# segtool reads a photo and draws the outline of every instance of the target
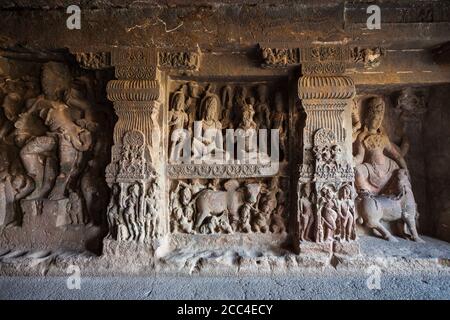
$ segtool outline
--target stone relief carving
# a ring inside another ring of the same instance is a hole
[[[416,241],[422,241],[418,235],[416,228],[417,207],[411,187],[408,169],[400,148],[392,143],[382,127],[385,108],[385,103],[381,97],[373,97],[368,100],[364,124],[358,135],[354,144],[355,182],[358,193],[357,203],[358,211],[365,225],[378,232],[386,239],[392,241],[396,240],[380,221],[394,221],[399,220],[404,222],[408,228],[412,238]]]
[[[200,52],[190,51],[192,52],[159,52],[159,66],[164,69],[169,69],[192,70],[198,70],[200,66]]]
[[[363,64],[365,68],[369,69],[378,67],[381,63],[382,57],[386,55],[386,50],[380,47],[370,48],[363,48],[355,47],[351,53],[353,61],[358,64]]]
[[[75,54],[76,60],[81,67],[87,69],[105,69],[111,67],[111,58],[109,52],[79,52]]]
[[[21,223],[23,214],[37,215],[55,208],[59,219],[58,225],[81,224],[91,223],[100,225],[102,219],[98,215],[107,197],[101,172],[105,165],[109,144],[107,135],[98,133],[100,124],[107,131],[111,128],[110,117],[107,111],[98,110],[95,106],[96,102],[94,83],[97,79],[88,74],[82,74],[75,78],[65,64],[49,62],[43,65],[41,77],[42,94],[39,89],[39,80],[28,77],[17,80],[7,79],[2,83],[3,101],[2,108],[5,116],[2,120],[1,133],[3,147],[6,151],[4,165],[1,169],[3,173],[3,190],[2,195],[5,199],[5,211],[0,213],[4,225]]]
[[[301,176],[303,182],[299,182],[298,193],[298,215],[297,220],[300,227],[299,234],[299,240],[321,242],[332,241],[336,239],[343,241],[356,240],[356,235],[354,222],[355,218],[353,182],[354,176],[352,167],[343,157],[341,148],[336,139],[335,133],[328,129],[319,129],[314,136],[314,146],[313,150],[314,158],[314,164],[313,175]]]
[[[278,48],[260,47],[263,60],[262,67],[286,67],[293,64],[298,64],[300,59],[299,56],[299,48]]]
[[[188,182],[181,180],[173,182],[174,187],[170,193],[171,233],[228,234],[237,232],[248,233],[266,233],[270,232],[281,233],[286,231],[285,223],[286,219],[285,212],[286,194],[279,185],[279,177],[274,177],[268,182],[256,182],[246,181],[240,182],[234,179],[227,180],[222,183],[217,179],[209,183],[202,182],[198,179],[192,179]]]
[[[268,175],[272,168],[270,155],[275,153],[267,149],[272,146],[269,137],[272,129],[278,129],[280,143],[277,151],[280,155],[276,162],[287,161],[287,144],[288,128],[286,108],[283,93],[273,83],[249,84],[241,84],[227,83],[223,84],[209,83],[199,83],[190,81],[174,84],[175,89],[169,98],[170,110],[168,120],[168,126],[170,130],[169,145],[169,161],[168,172],[171,178],[205,177],[206,178],[247,177]],[[236,145],[242,141],[244,148],[238,148],[229,153],[229,143]],[[266,129],[267,140],[262,142],[258,129]],[[265,150],[259,150],[265,141]],[[234,133],[229,134],[228,129],[233,129]]]
[[[412,88],[409,87],[402,90],[399,95],[395,107],[396,112],[398,113],[401,119],[405,122],[417,121],[420,122],[427,111],[427,107],[425,97],[416,93]]]

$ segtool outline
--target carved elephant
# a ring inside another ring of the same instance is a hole
[[[398,175],[400,193],[397,197],[380,195],[373,195],[366,192],[361,192],[356,201],[359,217],[365,226],[373,230],[377,230],[386,240],[393,241],[397,241],[395,237],[381,224],[381,221],[391,222],[396,221],[401,221],[405,224],[411,235],[413,240],[419,242],[424,242],[419,236],[416,228],[417,208],[412,192],[411,186],[405,170],[399,170]]]
[[[239,188],[239,183],[235,180],[230,180],[225,185],[226,191],[216,191],[209,189],[202,190],[196,197],[196,209],[195,230],[198,230],[206,218],[210,216],[218,216],[225,212],[228,212],[231,224],[234,226],[239,222],[239,209],[245,202],[256,203],[258,195],[260,191],[260,184],[248,184],[243,187]]]

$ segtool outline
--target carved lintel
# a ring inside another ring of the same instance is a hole
[[[140,66],[157,65],[157,54],[155,49],[151,48],[113,48],[111,55],[111,61],[112,65],[117,66],[132,65],[136,66]]]
[[[200,49],[196,51],[163,51],[158,53],[159,68],[163,70],[169,70],[174,69],[186,71],[198,71],[200,67],[201,55]]]
[[[111,56],[109,52],[76,52],[75,55],[76,60],[82,68],[87,69],[97,70],[102,69],[106,69],[111,67]]]
[[[328,45],[318,45],[318,46],[303,48],[300,49],[300,59],[303,75],[327,75],[340,74],[344,73],[347,66],[351,58],[351,52],[348,46]]]
[[[111,63],[115,68],[115,75],[117,79],[138,80],[157,80],[158,73],[157,72],[157,64],[158,56],[157,51],[153,48],[116,48],[112,50],[111,57]]]
[[[359,47],[355,47],[351,52],[352,59],[354,63],[358,65],[362,65],[368,69],[375,68],[379,66],[384,55],[386,55],[386,49],[381,47],[363,48]]]
[[[266,47],[260,45],[261,56],[263,60],[262,67],[267,68],[285,68],[294,65],[298,65],[300,62],[300,48],[282,48]]]

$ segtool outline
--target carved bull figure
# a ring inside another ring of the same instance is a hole
[[[195,230],[198,230],[206,218],[210,216],[218,216],[225,212],[228,213],[231,225],[233,226],[233,230],[235,230],[239,220],[239,208],[245,203],[256,203],[258,195],[260,191],[260,184],[248,184],[240,188],[239,187],[239,182],[235,180],[231,180],[224,184],[224,186],[226,191],[216,191],[209,189],[202,190],[198,195],[196,199],[196,205],[197,211],[195,222]]]
[[[402,169],[398,171],[398,186],[400,189],[400,194],[396,197],[380,195],[375,195],[365,192],[361,192],[357,199],[358,211],[360,217],[362,221],[358,220],[371,230],[376,230],[387,240],[395,242],[398,240],[381,224],[381,221],[391,222],[396,221],[402,221],[409,231],[413,240],[419,242],[424,242],[419,236],[416,228],[417,208],[413,195],[410,182],[406,171]]]

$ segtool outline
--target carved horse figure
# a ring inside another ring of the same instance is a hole
[[[210,216],[220,216],[223,212],[228,212],[231,221],[230,221],[233,226],[237,226],[239,219],[239,209],[245,202],[256,203],[261,186],[258,184],[248,184],[241,188],[239,188],[239,182],[235,180],[230,180],[224,184],[225,190],[227,191],[216,191],[209,189],[202,190],[198,195],[196,201],[196,218],[195,229],[198,230],[206,218]]]
[[[360,193],[357,199],[358,211],[360,218],[362,218],[364,225],[373,230],[377,230],[386,240],[397,242],[396,238],[381,224],[381,221],[391,222],[400,220],[406,225],[414,241],[420,242],[424,242],[419,236],[416,228],[417,208],[412,191],[408,176],[407,171],[399,168],[397,177],[400,190],[400,194],[396,197],[381,195],[376,196],[366,192]]]

